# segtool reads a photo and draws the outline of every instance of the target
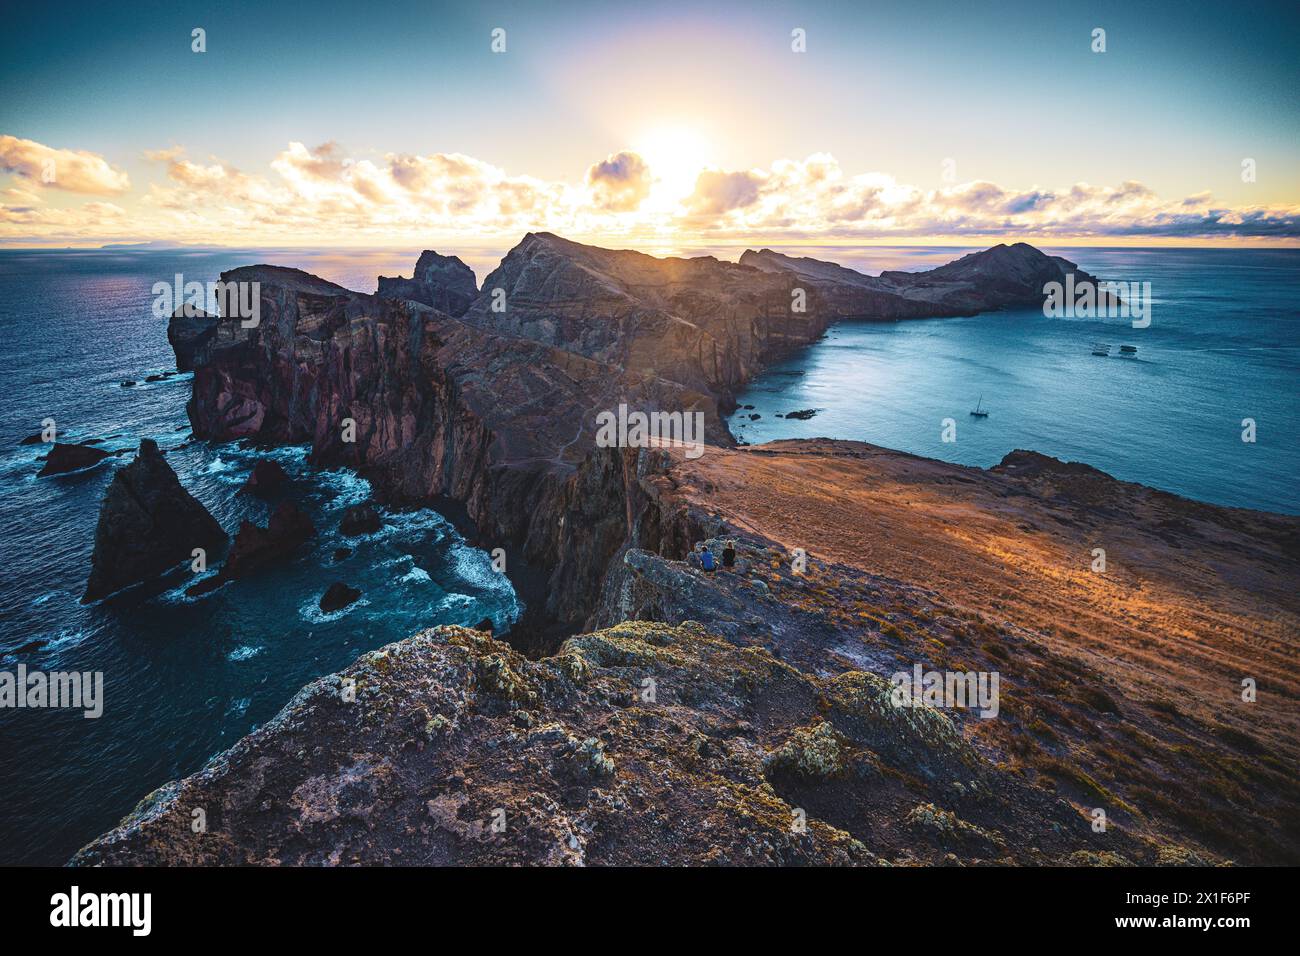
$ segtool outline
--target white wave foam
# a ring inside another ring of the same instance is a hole
[[[369,606],[371,601],[363,597],[344,608],[333,612],[323,612],[319,607],[319,599],[309,601],[299,609],[299,616],[310,623],[315,624],[327,623],[339,620],[358,608]]]

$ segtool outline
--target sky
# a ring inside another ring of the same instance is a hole
[[[509,240],[539,229],[609,245],[656,249],[726,244],[951,243],[1020,239],[1080,244],[1300,245],[1300,4],[1046,2],[613,2],[184,2],[11,4],[0,32],[0,245],[30,247],[155,241],[250,246],[402,246]]]

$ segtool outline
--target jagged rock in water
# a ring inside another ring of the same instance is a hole
[[[86,444],[68,444],[56,442],[52,446],[37,476],[46,476],[76,471],[93,466],[113,454]]]
[[[350,605],[360,598],[362,593],[359,589],[354,588],[342,582],[334,582],[327,589],[319,601],[319,607],[321,611],[328,613],[339,610]]]
[[[420,256],[412,279],[379,277],[377,294],[382,297],[414,300],[458,318],[465,313],[478,294],[475,273],[456,256],[444,256],[427,249]]]
[[[262,498],[270,498],[280,493],[288,481],[288,475],[279,463],[270,459],[261,459],[255,465],[241,490],[245,491]]]
[[[290,556],[304,543],[315,534],[315,528],[309,517],[290,500],[280,504],[271,515],[267,528],[262,528],[246,520],[242,522],[221,573],[223,579],[235,579],[249,575]]]
[[[366,502],[347,507],[340,522],[340,530],[343,535],[351,537],[374,532],[380,530],[383,525],[382,519],[371,503]]]
[[[105,492],[96,529],[91,571],[83,602],[96,600],[127,586],[156,576],[190,558],[195,547],[212,554],[225,545],[228,536],[208,511],[185,490],[153,440],[143,439],[135,460],[118,470]]]

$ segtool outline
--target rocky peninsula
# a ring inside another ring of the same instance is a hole
[[[223,282],[260,282],[260,325],[189,316],[171,339],[194,376],[188,416],[199,439],[310,444],[312,462],[357,468],[385,501],[456,509],[475,544],[506,550],[508,570],[540,580],[528,617],[505,636],[441,626],[379,650],[303,689],[277,717],[191,776],[150,794],[125,821],[78,853],[77,864],[638,863],[1064,864],[1293,863],[1299,859],[1295,634],[1300,633],[1300,519],[1200,504],[1025,451],[988,470],[949,465],[859,443],[823,440],[737,447],[722,418],[740,387],[765,365],[816,339],[835,321],[962,315],[1041,302],[1046,282],[1096,279],[1023,243],[982,251],[930,272],[865,276],[832,263],[748,251],[737,264],[711,258],[669,259],[586,246],[543,233],[526,235],[477,290],[454,258],[425,253],[415,277],[366,296],[295,270],[259,265],[224,273]],[[596,441],[596,415],[619,407],[703,414],[707,452],[695,459],[669,444],[607,449]],[[1001,674],[999,715],[892,703],[890,675],[914,669]],[[696,543],[734,544],[735,562],[710,574],[692,558]],[[207,832],[191,830],[192,808],[205,808]],[[1258,700],[1243,702],[1243,678],[1258,685]],[[1111,562],[1103,573],[1091,568],[1099,545]]]

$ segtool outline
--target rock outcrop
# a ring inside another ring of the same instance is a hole
[[[702,414],[707,442],[731,442],[713,399],[676,382],[632,372],[561,349],[481,329],[414,302],[356,294],[293,270],[258,265],[225,273],[222,281],[258,281],[261,285],[261,320],[256,329],[222,321],[214,338],[198,352],[189,411],[196,437],[221,441],[246,438],[269,444],[311,442],[313,464],[357,467],[385,501],[426,503],[443,496],[463,503],[485,546],[507,548],[512,566],[522,562],[545,568],[551,579],[538,611],[575,625],[589,615],[599,578],[628,533],[623,503],[625,486],[636,481],[621,450],[596,447],[597,414],[620,407]]]
[[[381,297],[414,300],[455,317],[463,316],[479,293],[474,272],[456,256],[444,256],[426,249],[420,256],[412,279],[379,277],[377,294]]]
[[[213,516],[185,490],[153,440],[142,440],[135,460],[118,470],[105,492],[96,529],[90,576],[82,603],[97,600],[123,588],[154,577],[192,558],[195,547],[214,555],[226,544],[227,536]]]
[[[412,299],[360,295],[296,270],[258,265],[225,273],[223,282],[261,282],[261,324],[253,329],[225,319],[194,354],[195,377],[189,410],[196,437],[217,440],[249,438],[268,443],[311,442],[313,463],[355,466],[374,482],[382,500],[421,503],[446,497],[464,504],[482,542],[550,573],[543,609],[549,618],[577,626],[591,614],[596,586],[610,560],[630,536],[626,503],[639,480],[636,454],[596,447],[596,416],[618,408],[704,415],[706,441],[724,448],[734,443],[718,411],[732,403],[731,393],[774,356],[816,339],[835,318],[954,314],[970,304],[964,299],[953,307],[781,269],[769,255],[764,270],[711,258],[659,259],[634,252],[600,249],[542,233],[530,234],[507,255],[460,320]],[[1025,291],[1022,282],[983,294],[989,304],[1014,304]],[[439,256],[423,275],[464,275],[454,261]],[[1012,259],[1054,262],[1026,246]],[[965,271],[946,284],[970,292]],[[803,296],[802,310],[791,307],[795,290]]]
[[[362,592],[358,589],[352,587],[343,582],[334,582],[325,591],[318,603],[319,609],[324,612],[328,613],[343,609],[358,600],[361,596]]]
[[[937,710],[900,711],[889,704],[889,682],[865,673],[822,678],[801,672],[760,650],[737,648],[702,625],[631,622],[569,640],[554,657],[534,662],[480,631],[443,626],[363,656],[345,671],[310,684],[275,718],[196,774],[153,793],[120,826],[82,850],[73,862],[82,865],[433,865],[874,864],[882,860],[940,863],[954,845],[943,829],[912,831],[908,815],[938,789],[949,812],[985,837],[962,853],[967,861],[1045,863],[1096,844],[1085,821],[1064,803],[996,772]],[[208,807],[208,833],[195,835],[190,825],[192,806]],[[834,739],[835,759],[824,759],[822,737]],[[1133,854],[1133,840],[1114,841]]]
[[[1064,283],[1071,274],[1076,287],[1099,284],[1099,280],[1062,257],[1049,256],[1023,241],[1010,246],[1003,244],[965,256],[944,266],[921,272],[887,271],[875,278],[837,264],[809,258],[790,257],[767,249],[744,252],[739,263],[767,272],[791,275],[820,287],[842,315],[860,319],[971,315],[991,310],[1042,305],[1048,283]],[[1100,290],[1099,295],[1107,298],[1110,294]]]
[[[94,465],[113,454],[87,444],[71,444],[54,442],[41,468],[37,474],[41,477],[78,471]]]
[[[176,356],[177,369],[182,372],[192,371],[194,367],[194,356],[215,337],[220,318],[188,304],[178,308],[169,321],[167,332],[168,340]]]
[[[383,525],[382,519],[372,504],[365,502],[351,506],[346,509],[340,522],[340,530],[343,535],[352,537],[375,532],[381,529]]]
[[[241,490],[262,498],[271,498],[279,494],[288,482],[288,475],[280,464],[270,459],[261,459],[254,466]]]
[[[280,504],[270,516],[267,528],[262,528],[248,521],[242,522],[221,573],[224,578],[235,579],[248,576],[276,562],[286,559],[316,533],[310,518],[291,500]]]

